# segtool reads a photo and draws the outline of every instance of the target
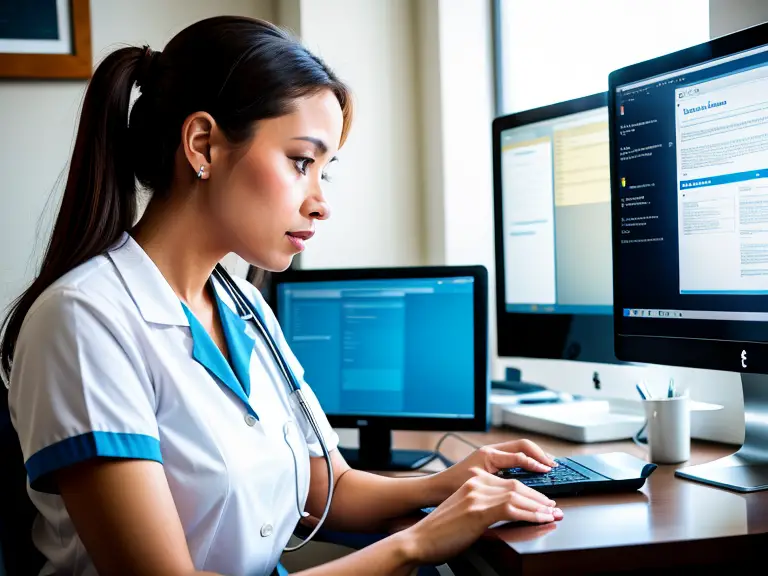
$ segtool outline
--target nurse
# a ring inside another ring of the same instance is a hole
[[[499,467],[520,466],[543,472],[556,463],[536,445],[524,440],[484,447],[444,472],[426,477],[393,479],[350,469],[336,449],[337,439],[267,305],[253,285],[237,281],[294,375],[317,422],[318,435],[298,407],[267,339],[240,315],[231,293],[212,273],[217,263],[231,251],[261,269],[284,271],[314,233],[316,223],[331,216],[322,186],[350,129],[353,103],[348,89],[321,60],[274,25],[245,17],[218,17],[197,22],[174,37],[162,52],[129,46],[112,52],[95,70],[86,93],[62,203],[40,273],[6,318],[0,361],[9,382],[10,417],[20,440],[29,482],[28,493],[39,514],[31,536],[47,562],[43,574],[181,576],[196,574],[269,575],[276,571],[281,554],[304,511],[319,519],[326,505],[329,477],[319,435],[329,451],[335,488],[325,527],[358,532],[382,527],[386,521],[425,506],[439,505],[436,511],[413,526],[364,549],[307,572],[314,575],[407,574],[417,565],[440,562],[466,548],[490,525],[503,519],[547,523],[563,517],[553,501],[517,482],[494,476]],[[138,184],[152,196],[141,218],[137,220]],[[133,104],[130,94],[135,83],[141,92]]]

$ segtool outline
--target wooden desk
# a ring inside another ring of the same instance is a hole
[[[748,562],[765,561],[768,544],[768,491],[743,495],[674,477],[674,470],[680,466],[659,466],[641,490],[634,493],[577,497],[559,497],[557,501],[565,516],[562,521],[544,526],[505,527],[490,531],[466,553],[450,564],[461,574],[479,574],[476,560],[480,558],[499,574],[551,574],[561,570],[571,573],[610,573],[655,570],[679,572],[681,567],[721,567],[732,574],[735,567]],[[616,443],[578,444],[507,428],[494,430],[487,434],[460,433],[475,444],[490,444],[516,438],[530,438],[556,457],[622,450],[646,459],[645,451],[630,441]],[[398,432],[393,434],[393,445],[398,448],[433,449],[442,433]],[[737,447],[693,441],[690,464],[707,462],[734,452]],[[451,437],[444,442],[441,451],[455,461],[467,456],[473,449]]]

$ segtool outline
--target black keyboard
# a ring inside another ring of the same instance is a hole
[[[534,487],[547,486],[555,484],[559,484],[576,482],[588,479],[585,475],[569,467],[561,460],[555,459],[559,466],[552,468],[549,472],[543,473],[529,471],[519,467],[500,470],[497,475],[503,478],[510,479],[516,479],[527,486]]]

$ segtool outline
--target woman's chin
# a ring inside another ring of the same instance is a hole
[[[263,265],[259,265],[259,267],[269,272],[278,273],[285,271],[289,268],[294,258],[294,253],[289,255],[281,255],[270,259],[269,262],[265,262]]]

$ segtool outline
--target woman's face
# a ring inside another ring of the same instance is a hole
[[[229,170],[218,171],[214,162],[210,176],[210,207],[233,251],[253,265],[272,271],[282,271],[289,267],[293,256],[304,250],[304,244],[314,233],[316,221],[330,218],[330,209],[322,191],[329,165],[334,162],[342,132],[343,118],[339,101],[331,91],[325,90],[318,94],[297,100],[292,113],[277,118],[260,121],[250,142],[244,150],[235,151],[230,155]]]

